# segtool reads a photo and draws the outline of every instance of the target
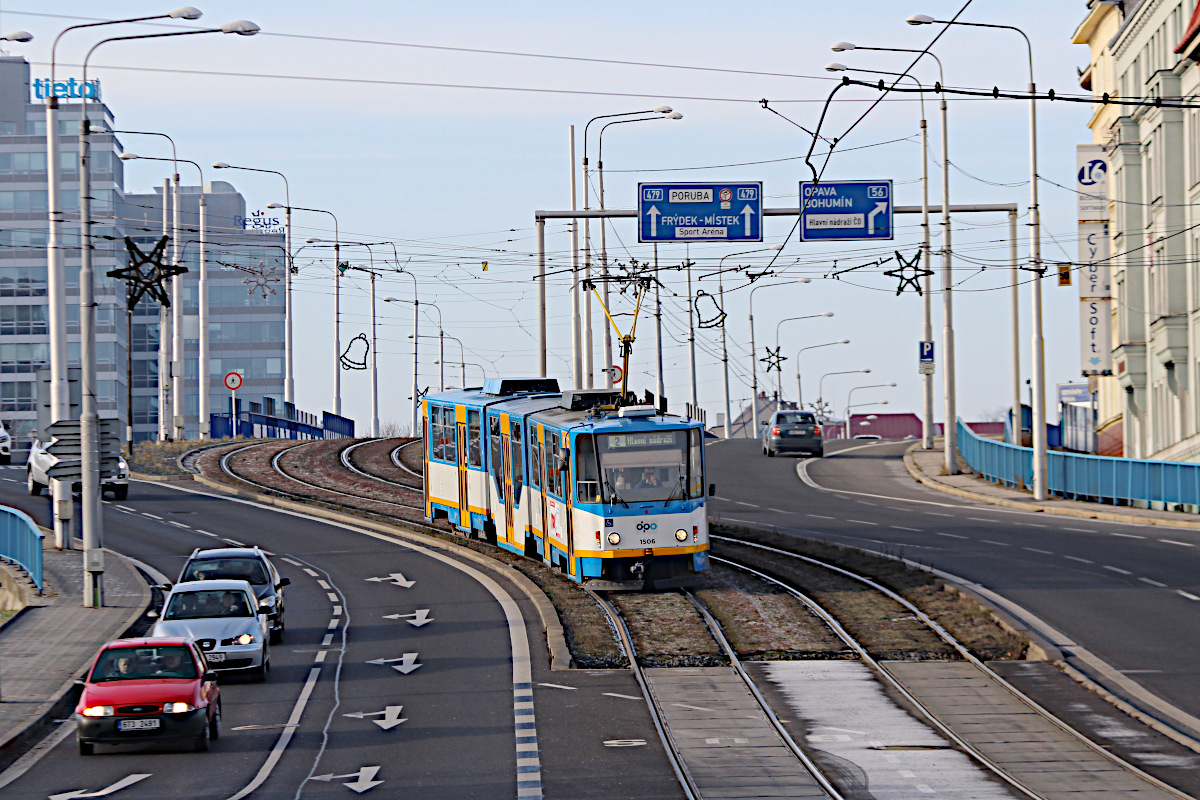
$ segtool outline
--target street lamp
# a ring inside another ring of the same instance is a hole
[[[753,308],[753,296],[758,289],[788,285],[787,283],[773,283],[762,285],[752,288],[749,294],[749,318],[752,389],[754,397],[752,405],[752,424],[756,436],[759,428],[758,409],[757,360],[755,342]],[[806,284],[812,281],[806,277],[796,278],[796,283]]]
[[[368,273],[370,278],[371,345],[370,343],[371,367],[371,383],[372,387],[371,402],[371,437],[379,438],[378,390],[376,293],[375,288],[377,274],[374,269],[360,265],[354,265],[347,268]]]
[[[797,351],[796,362],[798,396],[797,409],[803,408],[802,397],[802,391],[801,372],[799,368],[799,355],[804,351],[832,345],[843,344],[849,344],[851,340],[845,338],[835,341],[801,348]]]
[[[184,5],[165,14],[77,24],[63,29],[53,40],[50,62],[50,89],[46,94],[47,186],[48,219],[47,260],[47,307],[49,338],[50,386],[50,421],[55,422],[70,418],[67,376],[68,362],[64,252],[61,240],[62,211],[61,206],[61,164],[57,115],[59,103],[56,78],[56,47],[66,33],[79,29],[168,18],[194,20],[202,16],[200,10]],[[73,549],[69,523],[74,510],[69,488],[56,479],[50,488],[54,499],[54,524],[56,548]],[[13,41],[28,41],[33,38],[21,30],[4,38]],[[85,592],[85,603],[90,602]],[[82,101],[86,109],[86,97]]]
[[[671,114],[673,110],[670,106],[662,105],[648,110],[601,115],[592,118],[585,124],[582,162],[584,211],[590,210],[590,184],[589,179],[587,139],[590,125],[598,120],[649,114]],[[592,305],[589,293],[584,293],[585,304],[583,325],[585,329],[580,345],[583,349],[583,371],[586,376],[586,388],[590,389],[594,388],[594,364],[592,318]],[[583,221],[584,256],[583,279],[590,280],[591,271],[590,218],[585,217]],[[571,289],[575,293],[579,292],[579,283],[577,280]]]
[[[776,332],[776,356],[778,357],[781,348],[780,341],[780,328],[785,322],[823,317],[834,317],[834,312],[827,311],[820,314],[786,318],[777,323]],[[777,378],[776,410],[782,409],[781,372],[781,362],[776,366]]]
[[[285,316],[285,384],[284,398],[287,403],[295,404],[293,342],[293,303],[291,283],[291,277],[294,267],[292,247],[292,233],[290,195],[289,181],[284,173],[274,170],[231,165],[225,162],[217,161],[212,164],[214,169],[233,169],[278,175],[283,179],[285,187],[285,248],[287,253],[284,282]],[[268,208],[280,208],[278,203],[269,203]]]
[[[1029,70],[1030,192],[1030,217],[1031,237],[1030,268],[1036,275],[1031,282],[1032,300],[1032,448],[1033,494],[1035,499],[1044,501],[1048,497],[1047,474],[1047,433],[1046,426],[1044,345],[1042,312],[1040,218],[1038,191],[1036,93],[1031,42],[1022,29],[1010,25],[938,20],[928,16],[917,14],[906,19],[910,25],[939,24],[1011,30],[1020,34],[1026,43]],[[957,474],[956,440],[957,434],[956,420],[947,413],[944,429],[947,471],[951,474]],[[1019,424],[1019,415],[1014,418]]]
[[[419,365],[418,361],[419,345],[419,316],[420,304],[416,276],[410,272],[398,267],[397,273],[409,276],[413,282],[414,298],[412,302],[414,306],[413,317],[413,353],[411,415],[411,420],[413,435],[416,436],[419,417],[419,375],[418,371]],[[384,302],[403,302],[398,298],[390,296],[384,298]]]
[[[88,99],[84,90],[81,100],[81,118],[79,132],[80,234],[80,319],[81,413],[80,417],[82,522],[85,556],[84,567],[92,566],[94,571],[84,571],[84,607],[101,607],[104,603],[102,562],[92,554],[103,547],[103,534],[100,504],[100,484],[96,368],[94,277],[91,253],[90,208]],[[214,28],[112,37],[100,40],[87,51],[82,63],[82,82],[87,87],[87,71],[91,56],[102,45],[113,42],[214,33],[235,33],[241,35],[253,35],[259,31],[258,26],[248,21],[240,20]],[[57,137],[56,129],[48,128],[48,141]],[[189,8],[186,12],[179,10],[181,15],[199,13]],[[58,158],[56,147],[54,157]]]
[[[846,418],[844,422],[845,434],[845,438],[848,439],[852,438],[850,427],[850,408],[878,405],[888,405],[888,400],[879,400],[872,402],[867,402],[846,406]]]
[[[943,281],[944,334],[948,332],[949,337],[944,344],[944,382],[945,402],[948,409],[956,409],[955,376],[953,358],[952,295],[951,267],[952,262],[949,202],[948,111],[944,93],[940,99],[942,183]],[[922,248],[924,269],[929,270],[931,262],[929,221],[928,216],[928,165],[926,125],[924,116],[922,91],[922,143],[923,159]],[[922,449],[929,450],[933,448],[934,428],[933,373],[923,373],[922,378]],[[913,53],[932,58],[938,66],[940,86],[945,86],[943,67],[939,58],[930,51],[908,48],[866,47],[841,40],[830,48],[835,52],[861,50],[883,52]],[[922,341],[932,341],[931,295],[932,283],[931,276],[927,275],[922,278],[923,286],[923,310]],[[1014,272],[1013,297],[1014,316],[1016,305],[1016,281]],[[1014,374],[1019,375],[1019,362]]]
[[[604,210],[603,149],[603,137],[605,130],[614,125],[664,119],[676,120],[684,118],[681,113],[672,111],[666,106],[667,110],[655,116],[616,120],[602,125],[599,135],[597,166],[598,182],[598,197],[600,210]],[[612,331],[611,326],[606,325],[604,339],[606,388],[612,389]],[[607,279],[606,220],[602,217],[600,221],[601,235],[601,268],[603,277]],[[602,280],[602,299],[607,313],[609,302],[609,288],[607,280]],[[545,354],[543,338],[542,358],[544,362]],[[586,126],[585,128],[585,156],[586,154]],[[690,270],[689,272],[689,295],[690,293]],[[693,356],[693,373],[694,371],[694,354]]]
[[[849,438],[849,409],[855,406],[851,406],[853,393],[861,389],[874,388],[892,388],[898,385],[894,382],[889,382],[883,384],[865,385],[854,387],[849,390],[847,395],[846,418],[846,422],[847,438]]]
[[[142,156],[129,152],[123,152],[118,157],[123,160],[169,161],[175,164],[175,194],[174,213],[176,238],[173,244],[175,253],[174,260],[178,264],[182,256],[179,232],[180,198],[178,163],[187,163],[197,167],[200,179],[199,212],[199,254],[198,298],[199,312],[198,350],[198,430],[201,441],[207,439],[210,431],[209,320],[209,293],[206,252],[206,207],[205,184],[202,167],[196,162],[174,156],[170,159]],[[172,424],[177,439],[185,439],[184,415],[185,399],[182,384],[186,372],[184,366],[183,306],[182,275],[172,278],[172,343],[171,376],[174,389],[172,393]],[[160,336],[160,348],[164,337]]]
[[[328,210],[289,206],[289,212],[291,209],[328,214],[333,218],[335,227],[334,253],[335,257],[335,266],[334,275],[335,283],[334,306],[334,375],[333,413],[341,417],[341,379],[340,316],[340,278],[341,274],[339,226],[337,216]],[[322,240],[310,236],[306,243],[316,243]],[[276,203],[269,203],[268,208],[276,208],[280,206]]]
[[[824,412],[823,409],[825,404],[823,398],[823,382],[826,377],[849,374],[855,374],[859,373],[866,374],[871,372],[871,368],[864,368],[855,370],[829,372],[822,375],[819,381],[819,396],[817,402],[814,407],[821,416]]]

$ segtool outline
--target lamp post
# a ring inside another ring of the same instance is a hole
[[[81,98],[81,118],[79,132],[80,230],[80,278],[81,444],[81,497],[85,571],[83,591],[85,607],[100,607],[104,604],[103,581],[103,530],[100,509],[100,483],[96,364],[94,279],[91,252],[90,229],[89,134],[87,96]],[[252,35],[258,32],[258,26],[245,20],[238,20],[215,28],[113,37],[100,40],[87,51],[82,64],[82,84],[87,87],[87,71],[91,56],[102,45],[113,42],[213,33],[236,33],[240,35]],[[51,139],[57,133],[51,129],[48,135]]]
[[[865,374],[872,372],[870,368],[864,368],[856,370],[838,371],[826,373],[822,375],[819,381],[819,395],[817,403],[815,407],[819,414],[823,414],[823,408],[824,404],[823,395],[823,382],[825,378],[832,376],[850,374],[856,374],[860,373]]]
[[[199,317],[198,346],[198,430],[201,441],[209,438],[210,419],[209,332],[209,290],[207,272],[206,245],[207,230],[205,184],[202,167],[196,162],[175,157],[171,159],[141,156],[125,151],[118,157],[124,160],[170,161],[175,163],[176,205],[175,209],[176,233],[178,237],[179,203],[179,179],[177,163],[187,163],[196,167],[200,177],[199,214],[199,253],[198,299]],[[175,388],[172,394],[172,413],[176,439],[186,439],[183,422],[185,398],[180,384],[185,377],[182,294],[183,276],[173,278],[172,297],[172,319],[173,341],[172,376]],[[175,241],[176,263],[182,256],[182,244],[177,237]]]
[[[285,247],[287,254],[285,261],[284,293],[285,305],[285,375],[284,398],[287,403],[295,404],[293,342],[293,305],[291,277],[293,271],[292,230],[290,196],[290,188],[288,180],[284,173],[274,170],[231,165],[218,160],[211,165],[216,169],[233,169],[278,175],[283,179],[285,186],[285,204],[268,203],[268,208],[285,208]]]
[[[749,320],[752,387],[754,398],[752,405],[752,424],[756,437],[759,427],[758,406],[757,359],[755,342],[753,308],[753,296],[758,289],[788,285],[784,283],[773,283],[758,286],[751,289],[749,296]],[[806,277],[796,278],[797,283],[807,284],[812,280]]]
[[[1031,282],[1032,302],[1032,404],[1033,494],[1035,499],[1044,500],[1048,498],[1045,378],[1041,268],[1040,218],[1038,191],[1036,95],[1031,41],[1022,29],[1010,25],[938,20],[928,16],[919,14],[908,17],[906,21],[911,25],[938,24],[1011,30],[1019,33],[1026,43],[1029,73],[1030,211],[1031,243],[1030,248],[1030,268],[1036,275]],[[950,446],[956,436],[956,420],[947,414],[944,432],[947,454],[947,469],[953,474],[957,472],[956,458]],[[1018,417],[1013,427],[1020,427]]]
[[[778,354],[781,348],[780,341],[780,329],[782,325],[787,322],[822,317],[834,317],[834,312],[827,311],[819,314],[786,318],[777,323],[776,330],[776,353]],[[782,409],[781,372],[781,364],[776,368],[777,376],[777,385],[776,410]]]
[[[482,365],[476,362],[463,362],[464,366],[469,365],[478,368],[480,371],[484,381],[488,380],[487,379],[487,372],[486,368]]]
[[[849,390],[847,395],[846,418],[846,426],[847,438],[850,438],[849,431],[849,409],[856,406],[851,405],[852,401],[853,393],[861,389],[876,388],[892,388],[898,385],[894,382],[890,382],[882,384],[855,386]]]
[[[460,388],[466,388],[465,367],[465,349],[461,340],[451,335],[442,333],[439,326],[439,338],[443,337],[451,340],[457,343],[460,349]],[[443,391],[446,389],[443,384]]]
[[[335,284],[334,303],[334,380],[333,411],[335,415],[341,416],[341,379],[340,318],[340,278],[341,274],[340,249],[340,237],[337,216],[328,210],[299,207],[289,207],[298,210],[328,214],[334,219],[335,231],[334,249],[335,261],[334,280]],[[311,243],[322,241],[311,236],[306,242]]]
[[[418,358],[419,346],[419,313],[420,305],[417,281],[415,275],[408,271],[398,267],[397,273],[409,276],[413,282],[414,298],[412,302],[414,306],[413,321],[413,355],[411,413],[412,435],[417,437],[420,395],[419,388]],[[401,302],[397,297],[384,297],[384,302]]]
[[[952,310],[951,259],[949,207],[948,112],[944,94],[940,100],[941,141],[943,254],[945,291],[943,297],[944,311]],[[930,234],[928,211],[928,163],[927,132],[922,93],[922,182],[923,188],[922,211],[922,248],[924,269],[929,270],[931,265]],[[922,374],[922,449],[932,450],[935,427],[933,391],[934,379],[932,372]],[[907,48],[866,47],[843,41],[836,43],[830,48],[835,52],[858,50],[885,52],[915,53],[932,58],[938,66],[940,86],[945,86],[942,64],[939,58],[931,52]],[[946,323],[951,335],[949,350],[944,347],[944,389],[948,397],[948,408],[956,408],[952,337],[952,324]],[[932,277],[927,275],[922,278],[923,290],[922,341],[932,341]],[[948,314],[946,319],[953,320]]]
[[[800,348],[797,352],[796,360],[797,376],[798,400],[797,405],[798,409],[803,408],[802,397],[802,390],[801,373],[799,367],[799,356],[803,351],[839,344],[849,344],[851,340],[844,338],[836,341]]]
[[[684,118],[681,113],[668,110],[655,116],[616,120],[602,125],[599,135],[597,166],[598,182],[598,197],[600,210],[604,210],[603,149],[603,137],[605,130],[614,125],[664,119],[678,120]],[[604,343],[606,387],[611,389],[613,385],[612,374],[612,327],[605,325]],[[602,217],[600,221],[601,235],[601,268],[603,277],[608,278],[606,240],[606,221]],[[609,303],[609,289],[607,280],[602,280],[602,299],[607,311]],[[586,155],[586,127],[585,129],[585,157]]]
[[[846,406],[845,433],[845,438],[848,439],[852,438],[850,428],[850,409],[857,407],[863,407],[877,405],[888,405],[888,400],[880,400],[872,402],[867,402]]]
[[[378,387],[377,352],[376,280],[377,275],[374,269],[360,265],[352,265],[349,269],[365,272],[370,275],[370,297],[371,331],[370,353],[371,358],[371,438],[379,438]]]
[[[591,118],[585,125],[584,129],[582,162],[584,211],[590,210],[590,189],[587,138],[590,125],[598,120],[649,114],[669,114],[673,109],[669,106],[664,105],[648,110],[602,115]],[[586,376],[586,389],[594,388],[594,352],[592,322],[592,305],[589,293],[584,292],[585,302],[583,324],[584,330],[581,340],[583,351],[583,371]],[[590,219],[585,217],[583,221],[584,243],[583,264],[583,279],[590,279],[591,269]]]

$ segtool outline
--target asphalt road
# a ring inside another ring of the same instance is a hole
[[[1065,643],[1087,648],[1132,680],[1189,714],[1200,716],[1200,625],[1200,532],[1149,526],[1140,526],[1005,509],[926,489],[907,474],[900,457],[912,442],[829,442],[824,459],[807,460],[806,471],[814,483],[831,491],[813,489],[796,475],[800,457],[764,457],[756,440],[733,439],[708,445],[708,479],[717,484],[717,499],[711,506],[710,517],[778,526],[799,535],[900,555],[975,582],[1024,607],[1070,639]]]
[[[188,493],[159,484],[133,483],[128,501],[104,504],[106,545],[174,579],[192,549],[239,543],[262,545],[292,583],[286,590],[287,633],[271,650],[272,673],[264,684],[223,677],[223,733],[207,754],[162,748],[98,748],[96,757],[79,757],[71,734],[2,792],[5,796],[36,798],[74,791],[97,792],[137,773],[150,775],[113,795],[122,798],[238,798],[261,777],[253,798],[342,797],[354,795],[357,780],[384,782],[365,790],[376,795],[437,798],[515,797],[519,779],[537,778],[538,760],[518,759],[514,722],[514,686],[509,631],[502,608],[482,584],[454,566],[392,540],[204,493]],[[542,786],[547,797],[676,797],[679,792],[631,674],[626,671],[550,673],[535,609],[515,590],[534,663],[532,680]],[[22,508],[44,525],[49,521],[49,499],[27,497],[21,468],[0,469],[0,502]],[[372,722],[389,706],[402,706],[403,724],[386,730]],[[407,674],[371,660],[400,658],[414,652],[420,666]],[[427,608],[433,621],[419,628],[384,615],[410,613]],[[398,572],[415,583],[408,589],[391,581],[369,581]],[[278,747],[289,719],[298,726],[284,750]]]

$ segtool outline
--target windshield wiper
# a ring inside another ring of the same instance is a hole
[[[663,504],[664,507],[676,499],[682,500],[686,500],[685,481],[686,480],[685,475],[681,470],[680,476],[675,487]],[[681,497],[678,498],[674,497],[677,491]]]
[[[609,491],[612,499],[622,504],[626,509],[630,508],[629,504],[622,498],[606,477],[603,482]],[[609,505],[612,504],[610,500]]]

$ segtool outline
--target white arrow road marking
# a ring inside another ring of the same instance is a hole
[[[888,202],[877,202],[874,210],[869,213],[867,218],[868,224],[868,235],[875,233],[875,217],[888,209]]]
[[[746,236],[752,235],[752,219],[755,212],[751,209],[750,205],[746,205],[743,210],[738,216],[745,216],[744,228],[744,232]]]
[[[400,619],[406,619],[412,625],[416,627],[421,627],[433,621],[429,616],[429,609],[417,609],[414,613],[408,614],[396,614],[386,615],[382,618],[393,620]]]
[[[406,579],[402,573],[396,572],[384,577],[374,577],[366,579],[369,582],[388,582],[405,588],[409,588],[415,584],[415,581]]]
[[[408,720],[400,717],[403,706],[398,705],[396,706],[386,706],[384,710],[375,712],[356,712],[344,714],[344,716],[359,719],[363,719],[369,717],[383,715],[383,720],[370,720],[385,730],[389,730]]]
[[[356,780],[342,784],[357,793],[362,793],[383,783],[383,781],[374,779],[380,768],[379,766],[363,766],[358,772],[345,775],[337,775],[329,774],[318,776],[313,776],[309,779],[327,782],[336,779],[353,778]]]
[[[146,774],[132,774],[103,789],[93,792],[85,790],[76,790],[49,796],[49,800],[73,800],[77,798],[92,798],[108,796],[118,791],[133,785],[153,775],[148,773]]]
[[[656,207],[657,206],[653,206],[647,211],[647,215],[651,217],[651,237],[657,237],[657,224],[660,213]]]
[[[391,665],[392,668],[404,674],[408,674],[423,665],[415,662],[419,653],[405,653],[401,658],[383,659],[377,659],[371,660],[365,663],[380,665]]]

